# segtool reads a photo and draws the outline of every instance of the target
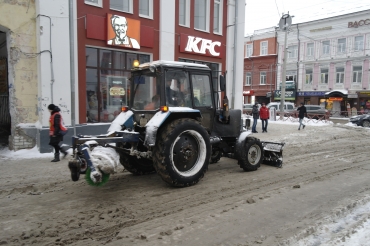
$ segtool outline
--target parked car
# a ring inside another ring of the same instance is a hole
[[[243,114],[251,114],[252,110],[254,104],[243,104]],[[258,104],[258,111],[261,107],[261,104]]]
[[[318,119],[324,117],[324,116],[328,116],[328,110],[326,110],[323,106],[317,105],[305,105],[307,112],[308,117],[315,119]]]
[[[289,114],[294,113],[296,112],[294,103],[288,102],[284,102],[284,112]],[[276,109],[276,112],[280,112],[280,102],[272,102],[268,104],[267,103],[267,108],[269,109],[273,107]]]
[[[350,118],[350,122],[357,125],[358,126],[366,127],[370,127],[370,113],[366,114],[360,115],[355,116],[353,116]]]

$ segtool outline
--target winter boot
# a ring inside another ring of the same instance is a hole
[[[68,154],[67,149],[68,151],[69,147],[68,145],[63,145],[60,149],[62,153],[63,156],[62,157],[63,160]]]
[[[54,155],[54,159],[50,162],[59,162],[60,160],[60,153],[55,153]]]

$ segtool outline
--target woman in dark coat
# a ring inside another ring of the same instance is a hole
[[[60,161],[60,150],[62,153],[64,158],[68,153],[66,150],[60,147],[60,142],[63,141],[63,136],[68,130],[64,125],[62,117],[60,113],[60,108],[53,104],[48,105],[48,109],[51,115],[49,121],[50,130],[49,131],[50,140],[49,145],[53,146],[54,150],[55,150],[54,155],[54,159],[50,162],[56,162]]]

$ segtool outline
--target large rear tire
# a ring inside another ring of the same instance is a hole
[[[261,143],[258,139],[250,137],[250,138],[246,139],[245,144],[245,150],[244,152],[240,154],[240,159],[239,157],[238,163],[243,170],[246,171],[254,171],[258,169],[263,159],[263,148]]]
[[[210,158],[211,146],[209,136],[206,130],[196,120],[190,119],[178,119],[164,126],[159,133],[157,137],[156,145],[153,151],[153,160],[154,166],[157,172],[165,182],[173,186],[180,187],[190,186],[199,182],[207,171]]]
[[[138,159],[137,157],[128,155],[124,153],[120,153],[120,162],[126,170],[130,172],[135,175],[144,175],[154,173],[155,171],[152,161],[148,159],[142,158]]]

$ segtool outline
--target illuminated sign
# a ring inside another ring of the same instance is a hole
[[[135,49],[140,49],[140,21],[132,19],[127,18],[123,16],[117,15],[107,14],[107,45],[117,46]]]
[[[356,28],[360,26],[366,25],[370,25],[370,19],[365,19],[367,20],[361,20],[357,22],[358,21],[352,22],[348,22],[348,28],[354,28],[352,27]]]
[[[338,97],[329,97],[329,101],[342,101],[343,99],[344,98]]]
[[[180,51],[180,52],[193,53],[214,57],[221,58],[223,54],[223,49],[221,45],[221,42],[217,41],[213,41],[211,40],[193,36],[189,36],[185,34],[181,34]]]
[[[254,90],[249,90],[247,91],[243,91],[243,94],[244,96],[249,95],[254,95]]]
[[[296,94],[296,92],[294,91],[285,91],[285,100],[295,100]],[[274,99],[276,100],[280,100],[281,98],[281,90],[275,90],[274,93]]]

